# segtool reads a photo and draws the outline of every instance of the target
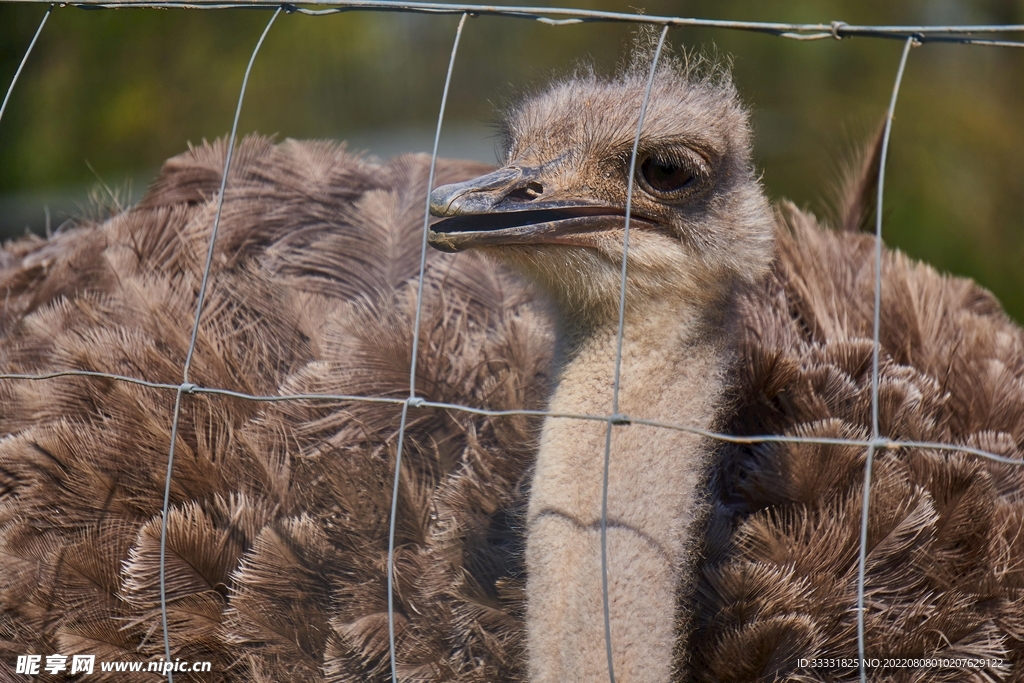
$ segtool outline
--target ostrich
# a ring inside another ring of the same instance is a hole
[[[666,63],[657,73],[641,141],[630,248],[620,412],[731,433],[865,439],[870,418],[872,239],[854,231],[832,232],[789,204],[773,214],[751,168],[747,117],[725,72]],[[167,631],[174,659],[212,662],[211,673],[178,672],[176,681],[389,680],[386,556],[400,406],[339,400],[250,401],[234,395],[184,394],[167,527]],[[800,659],[855,657],[857,553],[865,448],[843,444],[716,444],[688,433],[630,424],[613,431],[608,523],[610,622],[615,673],[623,681],[850,680],[853,667],[807,667]],[[428,253],[417,387],[428,401],[494,409],[530,408],[599,414],[609,413],[627,168],[644,77],[629,69],[613,79],[578,74],[515,106],[506,117],[507,164],[497,171],[467,162],[439,161],[431,242],[443,250]],[[395,559],[396,676],[403,681],[605,681],[599,535],[604,423],[471,414],[447,408],[411,407],[400,480]],[[407,396],[427,158],[407,155],[382,164],[330,142],[243,140],[230,170],[209,293],[191,371],[194,383],[262,396],[320,393],[398,398]],[[95,377],[62,376],[44,381],[0,380],[0,669],[8,679],[18,654],[93,654],[106,661],[159,660],[163,654],[158,557],[173,392]],[[178,383],[215,208],[226,145],[215,142],[170,159],[140,204],[108,219],[9,244],[0,257],[0,372],[30,374],[80,368]],[[871,493],[865,617],[869,657],[989,658],[976,667],[891,669],[886,680],[1016,680],[1024,663],[1024,471],[962,452],[903,447],[878,453]],[[1020,459],[1024,433],[1024,334],[980,287],[887,251],[883,263],[880,404],[881,432],[893,439],[957,443]],[[840,222],[857,226],[865,204],[855,192]],[[96,680],[161,680],[156,674],[98,674]]]
[[[738,292],[762,278],[771,260],[772,214],[749,161],[750,143],[745,116],[732,90],[709,78],[682,81],[665,73],[651,94],[632,210],[638,229],[630,254],[619,410],[624,414],[669,423],[680,420],[703,429],[711,428],[719,411],[731,354],[728,344]],[[519,106],[508,119],[508,165],[482,178],[438,188],[431,196],[432,213],[449,219],[434,225],[430,243],[451,250],[475,247],[539,281],[554,303],[560,347],[557,359],[558,382],[549,407],[554,413],[611,415],[617,339],[622,242],[630,152],[644,91],[646,73],[638,69],[617,84],[584,77],[566,82]],[[685,571],[686,547],[701,502],[698,494],[713,446],[694,434],[637,425],[612,434],[608,500],[608,584],[613,650],[623,681],[668,681],[676,629],[676,590]],[[608,679],[603,618],[600,534],[605,423],[551,419],[544,422],[527,515],[527,616],[531,682]]]

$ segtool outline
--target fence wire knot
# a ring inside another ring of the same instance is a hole
[[[843,37],[840,33],[842,29],[848,26],[847,22],[839,21],[831,21],[831,33],[834,39],[842,41]]]

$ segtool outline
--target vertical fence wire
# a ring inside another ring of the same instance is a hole
[[[275,11],[260,37],[252,53],[245,71],[229,138],[215,215],[210,237],[199,291],[191,337],[184,366],[183,379],[185,383],[189,383],[189,371],[197,343],[200,321],[206,294],[224,201],[228,175],[236,142],[237,130],[248,81],[255,59],[270,29],[283,9],[283,5]]]
[[[623,242],[615,359],[612,398],[612,415],[607,419],[603,463],[602,486],[602,501],[600,527],[602,595],[606,656],[610,683],[615,683],[610,616],[610,601],[608,580],[607,530],[609,477],[612,432],[619,419],[619,401],[627,283],[627,263],[632,202],[639,145],[650,96],[660,57],[670,27],[667,23],[662,29],[653,57],[639,113],[639,117],[631,153],[626,195]]]
[[[462,13],[456,32],[443,89],[428,178],[411,357],[408,399],[387,401],[402,404],[397,444],[390,516],[387,567],[389,649],[393,683],[398,683],[394,623],[394,547],[401,462],[409,409],[426,406],[448,408],[484,415],[534,415],[599,420],[607,423],[602,481],[601,560],[605,644],[610,683],[614,683],[608,578],[607,527],[611,437],[614,426],[628,422],[680,430],[735,443],[781,442],[838,443],[866,446],[866,450],[857,580],[857,641],[860,681],[866,681],[865,629],[865,584],[872,463],[876,450],[909,447],[932,448],[970,453],[995,461],[1019,465],[1023,462],[961,445],[888,440],[879,434],[879,373],[882,270],[882,211],[886,161],[895,107],[910,48],[926,40],[1021,47],[1024,43],[942,35],[942,30],[958,27],[933,27],[940,35],[909,30],[930,27],[875,27],[876,33],[833,21],[831,33],[794,34],[777,27],[760,29],[783,37],[804,40],[860,34],[906,38],[887,113],[880,156],[876,206],[875,276],[871,389],[871,438],[867,441],[804,438],[781,435],[737,437],[684,426],[634,418],[619,414],[619,394],[624,325],[630,219],[640,136],[657,67],[670,25],[702,21],[648,17],[645,22],[663,26],[649,71],[631,156],[626,198],[617,340],[611,416],[562,415],[532,410],[493,411],[426,401],[416,397],[416,369],[419,347],[429,221],[429,194],[433,186],[440,134],[457,51],[465,21],[472,9],[460,5]],[[333,399],[382,401],[371,397],[319,395],[285,396],[254,396],[226,390],[194,386],[188,378],[197,343],[199,329],[243,101],[251,69],[266,36],[282,10],[309,13],[322,13],[280,4],[261,34],[246,68],[230,134],[216,210],[197,299],[194,321],[180,385],[172,385],[88,370],[70,370],[38,375],[0,374],[0,379],[40,380],[69,375],[110,378],[175,391],[161,521],[159,584],[165,660],[171,661],[166,594],[166,550],[171,484],[182,397],[185,393],[223,394],[254,400],[292,400]],[[0,106],[1,120],[14,87],[55,5],[49,5],[27,49]],[[575,19],[555,20],[529,14],[538,8],[517,8],[518,16],[556,24],[573,23]],[[1020,30],[1024,27],[976,27],[980,30]],[[415,11],[411,5],[396,4],[394,8]],[[499,15],[503,10],[478,7]],[[805,25],[798,30],[809,31],[817,25]],[[173,683],[173,675],[168,671],[168,683]]]
[[[387,596],[389,651],[392,683],[397,683],[397,671],[394,617],[394,557],[396,522],[402,455],[409,408],[420,405],[423,401],[416,397],[416,373],[420,340],[420,332],[430,216],[430,196],[433,186],[440,137],[454,65],[462,33],[468,14],[463,13],[457,27],[443,88],[429,169],[424,213],[412,347],[409,382],[409,396],[402,406],[397,440],[390,513],[387,561]]]
[[[215,216],[208,245],[207,254],[198,295],[191,337],[183,369],[183,382],[177,387],[174,405],[163,500],[161,523],[159,567],[159,585],[162,629],[166,661],[171,662],[166,594],[166,550],[170,494],[181,403],[183,393],[192,393],[194,386],[189,381],[189,371],[196,345],[202,311],[210,274],[217,235],[240,115],[250,73],[256,57],[270,29],[282,11],[283,7],[277,7],[262,33],[252,53],[245,71],[229,138]],[[173,683],[173,674],[168,670],[168,682]]]
[[[882,270],[882,224],[885,169],[891,130],[897,99],[909,53],[916,41],[913,35],[906,39],[900,60],[885,121],[879,164],[875,222],[875,268],[872,353],[871,390],[871,439],[866,452],[858,560],[857,585],[857,630],[858,666],[861,683],[866,683],[865,614],[865,584],[872,468],[876,445],[880,441],[879,424],[879,370]]]
[[[55,5],[50,4],[45,12],[39,25],[13,77],[0,107],[0,122],[1,122],[15,85],[18,80],[49,17]]]

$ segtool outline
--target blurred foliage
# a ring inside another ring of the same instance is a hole
[[[154,171],[164,159],[181,151],[187,142],[218,137],[228,131],[246,61],[270,14],[264,10],[88,10],[56,8],[0,122],[0,196],[97,181],[94,172],[106,180]],[[898,105],[886,180],[886,241],[945,270],[973,277],[997,294],[1017,320],[1024,320],[1024,49],[929,44],[912,51]],[[434,125],[457,16],[351,12],[326,17],[280,16],[255,63],[239,129],[288,137],[344,137],[360,130]],[[736,82],[753,111],[757,137],[757,160],[770,193],[827,215],[829,189],[842,162],[878,128],[887,105],[901,47],[900,41],[865,38],[800,42],[745,32],[680,28],[670,34],[675,45],[717,50],[732,56]],[[447,122],[494,122],[501,104],[584,61],[611,71],[628,51],[635,27],[601,23],[554,27],[526,20],[479,17],[469,20],[455,70]],[[1024,23],[1024,0],[827,0],[649,2],[645,13],[746,20],[883,24]],[[44,10],[44,5],[0,4],[0,84],[7,86]],[[619,4],[593,2],[589,7],[623,10]]]

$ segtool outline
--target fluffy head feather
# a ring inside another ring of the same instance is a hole
[[[583,211],[607,219],[506,241],[481,233],[483,240],[461,239],[456,248],[481,245],[483,252],[532,276],[552,297],[564,316],[606,318],[617,311],[623,244],[623,227],[631,154],[648,76],[641,59],[610,80],[584,70],[519,103],[507,112],[504,123],[506,151],[504,168],[479,180],[434,190],[434,214],[466,221],[476,215],[497,212],[510,219],[518,212],[549,210]],[[740,283],[754,282],[764,274],[771,257],[771,214],[752,165],[750,122],[726,71],[698,60],[688,65],[666,57],[656,74],[641,135],[632,201],[628,275],[630,304],[683,296],[704,298],[708,304],[727,299]],[[442,232],[444,221],[434,227],[437,245],[463,236]],[[551,220],[544,213],[535,220]]]

